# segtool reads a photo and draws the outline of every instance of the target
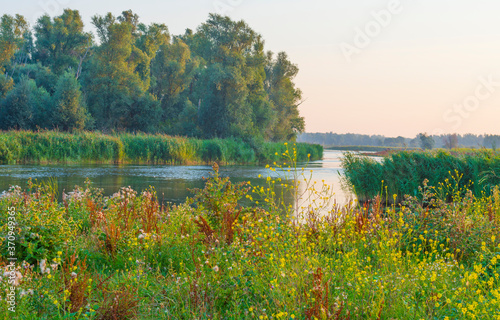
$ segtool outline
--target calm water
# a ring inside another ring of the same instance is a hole
[[[18,185],[24,188],[30,177],[39,181],[51,179],[56,181],[59,189],[59,194],[73,190],[75,185],[83,186],[85,179],[89,178],[95,187],[103,188],[105,195],[111,195],[116,192],[122,187],[129,186],[138,191],[142,191],[150,186],[154,186],[161,201],[165,202],[180,203],[185,201],[186,197],[194,195],[186,189],[200,188],[204,186],[203,177],[209,177],[212,170],[210,166],[123,165],[0,165],[0,193],[13,185]],[[312,170],[313,179],[319,183],[323,180],[334,187],[337,202],[345,204],[347,196],[342,192],[339,182],[339,174],[342,170],[340,164],[341,152],[325,150],[323,160],[311,162],[307,165],[307,170]],[[272,175],[271,171],[263,167],[249,166],[227,166],[220,169],[221,176],[229,176],[232,182],[250,181],[254,185],[265,185],[265,178]]]

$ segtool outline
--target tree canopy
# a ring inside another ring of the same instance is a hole
[[[184,34],[171,36],[166,25],[161,23],[143,24],[137,14],[129,10],[116,17],[111,13],[92,17],[92,23],[96,30],[96,35],[84,31],[83,21],[77,10],[65,9],[62,15],[55,17],[45,15],[39,18],[32,31],[22,16],[3,15],[0,21],[0,129],[15,129],[57,128],[64,131],[91,129],[105,131],[130,131],[157,132],[206,138],[219,137],[256,138],[276,141],[293,140],[304,130],[304,120],[297,110],[303,96],[293,81],[298,72],[298,67],[290,61],[285,51],[277,54],[265,51],[262,36],[256,32],[244,21],[235,21],[226,16],[212,14],[195,31],[188,29]]]

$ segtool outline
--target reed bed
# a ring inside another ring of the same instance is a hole
[[[194,164],[218,162],[224,164],[264,164],[272,162],[277,159],[276,153],[281,154],[284,149],[283,143],[262,142],[258,143],[232,139],[218,139],[204,140],[182,137],[175,137],[159,134],[154,135],[146,134],[118,134],[108,135],[96,132],[84,132],[72,134],[50,131],[31,132],[27,131],[0,132],[0,163],[20,164],[35,163],[122,163],[145,164]],[[321,159],[323,154],[322,146],[297,143],[298,157],[301,161]]]
[[[436,188],[447,189],[450,182],[457,182],[460,188],[466,188],[472,191],[475,196],[480,197],[484,193],[489,195],[492,187],[500,183],[500,152],[486,149],[477,150],[471,149],[460,149],[453,151],[438,150],[432,151],[407,151],[397,152],[385,157],[381,160],[353,153],[345,153],[342,162],[344,170],[343,177],[345,187],[355,193],[362,203],[379,195],[383,196],[384,202],[393,203],[396,196],[397,202],[402,201],[405,195],[416,196],[420,193],[419,189],[423,186],[424,180]]]

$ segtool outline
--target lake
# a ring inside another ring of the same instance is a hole
[[[183,202],[193,195],[188,189],[203,188],[204,184],[203,177],[209,177],[212,170],[211,166],[202,165],[192,166],[150,165],[100,165],[0,165],[0,193],[13,185],[18,185],[24,188],[29,178],[39,181],[50,180],[57,181],[60,197],[65,192],[73,191],[75,185],[83,186],[85,179],[89,178],[95,187],[102,188],[105,195],[111,195],[123,187],[129,186],[138,191],[142,191],[150,186],[154,186],[157,192],[160,201],[178,204]],[[346,203],[351,196],[343,192],[340,186],[339,175],[342,171],[340,164],[342,152],[338,151],[325,150],[323,160],[312,161],[305,166],[307,175],[312,169],[312,180],[319,183],[323,180],[328,184],[333,186],[336,201],[341,204]],[[267,176],[275,176],[277,175],[264,167],[256,166],[223,166],[220,170],[221,176],[229,176],[232,182],[250,181],[254,185],[265,185]]]

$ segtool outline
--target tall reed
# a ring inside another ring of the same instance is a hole
[[[160,134],[153,135],[140,133],[136,134],[125,133],[110,135],[94,132],[83,132],[72,134],[50,131],[33,132],[29,131],[9,131],[0,133],[0,163],[123,163],[146,164],[196,164],[217,162],[225,164],[245,164],[270,163],[279,159],[279,155],[284,151],[284,145],[280,143],[245,141],[238,139],[218,139],[204,140],[182,137],[176,137]],[[322,146],[297,143],[298,160],[304,161],[308,160],[308,154],[312,160],[322,158],[323,150]]]
[[[462,150],[458,152],[452,152],[440,150],[434,151],[424,151],[412,152],[408,151],[398,152],[386,157],[381,160],[352,153],[345,153],[342,162],[344,170],[343,177],[345,186],[355,193],[360,201],[364,202],[380,194],[386,202],[393,202],[394,195],[401,201],[405,195],[417,196],[424,180],[428,180],[430,185],[439,186],[453,179],[457,181],[459,188],[467,187],[478,197],[484,192],[488,194],[493,186],[500,183],[500,153],[486,149],[484,150]]]

